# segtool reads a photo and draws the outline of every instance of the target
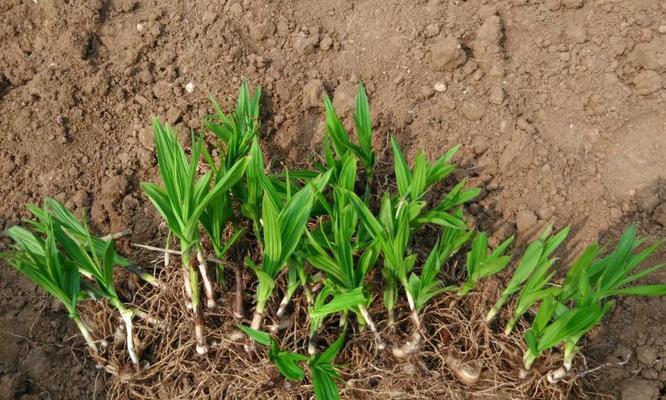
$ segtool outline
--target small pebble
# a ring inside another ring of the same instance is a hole
[[[447,88],[446,84],[442,82],[436,82],[434,86],[434,90],[438,92],[445,92]]]
[[[195,89],[195,84],[191,81],[187,83],[184,88],[188,93],[192,93]]]

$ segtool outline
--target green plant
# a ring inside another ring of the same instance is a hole
[[[204,285],[208,309],[215,306],[212,285],[208,278],[199,231],[200,218],[210,204],[231,188],[243,176],[249,157],[242,157],[226,170],[222,176],[212,185],[213,171],[209,171],[199,177],[197,171],[200,157],[204,151],[204,143],[202,135],[192,139],[191,160],[189,161],[182,147],[168,125],[162,125],[155,118],[153,125],[158,164],[164,187],[144,181],[141,185],[147,196],[164,219],[171,232],[179,239],[183,268],[185,289],[191,300],[197,344],[197,352],[204,355],[207,351],[203,328],[203,320],[200,309],[199,277],[193,265],[192,258],[196,254]]]
[[[80,318],[76,309],[77,302],[85,298],[86,292],[94,299],[105,299],[121,314],[127,336],[126,342],[129,355],[134,364],[138,365],[139,359],[133,343],[133,325],[132,320],[135,315],[147,318],[146,314],[125,305],[121,300],[114,286],[113,277],[114,267],[119,264],[127,264],[127,261],[116,253],[112,240],[108,241],[92,235],[85,223],[76,218],[74,214],[57,201],[47,197],[42,207],[27,205],[34,218],[26,221],[33,231],[17,226],[8,229],[8,234],[14,241],[14,252],[6,256],[11,264],[65,305],[71,318],[75,321],[92,351],[97,351],[89,329]]]
[[[425,331],[422,325],[420,313],[432,298],[442,293],[456,289],[452,286],[444,286],[438,275],[442,266],[469,241],[472,232],[462,229],[444,228],[444,231],[427,258],[419,275],[416,271],[411,272],[405,291],[410,311],[410,315],[415,328],[411,339],[405,343],[402,347],[393,349],[393,354],[398,357],[403,357],[417,350]],[[462,218],[461,211],[457,215]]]
[[[247,336],[261,345],[269,348],[268,358],[285,378],[296,381],[302,381],[305,377],[305,371],[300,364],[307,361],[314,393],[317,400],[339,400],[339,393],[335,380],[340,377],[333,362],[343,345],[346,336],[344,332],[323,352],[309,357],[293,352],[281,350],[277,341],[267,333],[240,324],[239,327]]]
[[[361,161],[366,171],[365,190],[365,201],[369,201],[372,179],[373,181],[376,157],[372,147],[372,122],[368,98],[363,84],[358,84],[356,99],[356,106],[354,116],[354,123],[356,135],[359,145],[352,143],[349,136],[341,122],[336,112],[328,95],[324,96],[325,115],[327,131],[327,135],[324,143],[326,148],[327,162],[329,168],[333,168],[338,164],[339,160],[343,160],[347,153],[352,153]],[[332,143],[335,154],[330,151],[329,142]]]
[[[466,223],[462,215],[451,211],[462,204],[471,200],[479,193],[478,189],[463,190],[465,182],[458,183],[438,204],[426,210],[427,202],[422,199],[429,189],[452,173],[455,167],[449,162],[458,148],[451,150],[431,164],[427,161],[423,152],[419,152],[415,160],[413,169],[410,169],[396,141],[392,138],[395,171],[399,192],[397,196],[383,195],[378,217],[374,216],[366,204],[353,191],[348,191],[349,199],[356,209],[365,228],[374,239],[378,241],[384,260],[382,272],[384,283],[383,300],[389,316],[389,325],[393,324],[393,312],[397,298],[397,284],[400,283],[405,289],[409,287],[408,278],[416,259],[416,254],[409,254],[408,245],[415,230],[426,224],[431,224],[451,229],[466,229]],[[408,300],[411,295],[407,292]]]
[[[84,338],[91,352],[97,354],[98,350],[95,342],[86,323],[81,318],[77,309],[77,304],[83,297],[80,286],[80,275],[77,266],[70,260],[65,258],[58,250],[56,245],[52,218],[47,215],[45,229],[48,234],[43,238],[35,235],[23,227],[15,226],[8,229],[7,234],[14,241],[12,253],[3,255],[12,266],[24,274],[40,287],[54,297],[64,305],[70,318],[74,321]]]
[[[479,280],[496,274],[502,271],[508,265],[512,257],[504,254],[513,241],[514,237],[512,236],[507,239],[499,245],[491,252],[489,252],[487,235],[483,232],[479,232],[476,236],[472,244],[472,249],[468,252],[466,261],[467,279],[459,289],[458,294],[462,296],[466,294],[475,287]]]
[[[373,332],[378,348],[383,349],[385,345],[378,332],[374,322],[366,309],[368,302],[366,276],[377,260],[379,253],[376,245],[363,240],[358,223],[358,216],[348,197],[349,191],[354,189],[356,178],[356,157],[350,153],[346,153],[338,175],[337,184],[333,190],[333,204],[326,206],[331,210],[326,221],[320,221],[318,229],[312,233],[308,233],[308,245],[305,257],[314,267],[326,273],[324,284],[328,289],[320,293],[317,302],[310,312],[311,338],[322,322],[322,318],[332,313],[357,313]],[[329,296],[331,301],[327,303]]]
[[[486,317],[486,321],[490,321],[494,318],[504,305],[513,295],[524,287],[526,282],[533,276],[535,271],[541,271],[532,282],[531,287],[539,280],[541,273],[545,273],[553,262],[548,258],[562,243],[568,235],[569,229],[565,228],[551,238],[552,226],[548,226],[542,233],[538,239],[529,244],[511,277],[511,279],[495,304],[488,313]],[[530,291],[524,293],[529,296]]]
[[[256,305],[251,327],[257,329],[261,328],[266,305],[273,292],[277,276],[284,268],[299,244],[306,227],[317,193],[321,192],[330,178],[331,173],[328,172],[313,180],[292,196],[288,193],[285,204],[282,203],[272,183],[267,179],[262,182],[265,190],[262,203],[263,243],[263,258],[261,264],[257,265],[248,259],[246,261],[257,277],[258,283],[256,295]]]
[[[583,336],[597,325],[601,320],[614,306],[613,297],[624,295],[657,296],[666,295],[666,285],[660,284],[628,286],[637,280],[665,266],[657,265],[634,273],[641,263],[651,256],[664,244],[661,240],[639,251],[643,241],[637,238],[634,226],[625,231],[614,251],[605,257],[599,258],[600,248],[596,243],[588,246],[570,267],[560,289],[554,290],[545,289],[541,304],[531,327],[524,336],[529,347],[524,356],[525,367],[529,368],[540,354],[549,349],[563,345],[563,368],[552,373],[549,377],[552,381],[558,380],[572,367],[573,359],[578,350],[577,344]]]

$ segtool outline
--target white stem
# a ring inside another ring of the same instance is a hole
[[[133,312],[135,316],[148,323],[149,324],[157,326],[161,325],[161,321],[159,319],[152,316],[148,313],[144,311],[138,309],[134,309]]]
[[[204,326],[203,319],[199,313],[198,307],[196,307],[195,312],[194,318],[195,328],[195,336],[197,344],[196,346],[196,350],[198,354],[203,355],[208,352],[208,347],[206,343],[206,340],[204,332]]]
[[[358,306],[360,312],[375,338],[376,345],[379,350],[382,350],[386,347],[385,343],[379,334],[375,325],[367,310],[362,304]]]
[[[106,235],[101,237],[102,240],[106,241],[115,240],[129,235],[133,233],[131,229],[124,229],[126,230],[112,234]]]
[[[206,304],[207,309],[215,309],[216,305],[214,298],[212,284],[208,276],[207,269],[206,259],[204,256],[203,252],[200,248],[197,252],[198,267],[201,274],[204,287],[205,294],[207,299]]]
[[[419,349],[422,336],[423,330],[418,312],[414,307],[414,303],[411,296],[408,291],[407,294],[408,302],[411,309],[410,316],[414,324],[415,329],[410,340],[404,343],[402,347],[398,348],[393,348],[392,351],[395,357],[399,358],[403,358],[413,353]]]
[[[163,248],[135,243],[131,243],[131,246],[151,251],[165,253],[163,254],[176,255],[182,255],[181,251],[169,249],[167,248]],[[224,261],[212,256],[209,256],[205,259],[209,262],[226,265],[227,263]]]
[[[291,296],[287,291],[280,303],[279,307],[276,313],[276,316],[278,320],[284,315],[287,309],[290,302]]]
[[[316,354],[316,346],[314,342],[314,335],[310,335],[308,339],[308,346],[307,348],[308,354],[312,356]]]
[[[97,354],[98,350],[94,340],[91,335],[87,325],[77,316],[73,318],[73,319],[79,329],[85,340],[89,348],[93,353]]]
[[[132,320],[133,312],[129,310],[121,310],[121,316],[123,320],[125,326],[126,334],[127,349],[131,360],[133,364],[138,365],[139,363],[139,358],[136,352],[133,339],[133,325]]]

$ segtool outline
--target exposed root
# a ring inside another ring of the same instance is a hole
[[[509,337],[483,321],[484,300],[479,293],[472,292],[458,301],[454,295],[441,295],[420,313],[423,331],[418,350],[400,362],[376,350],[376,337],[371,328],[359,331],[352,317],[346,327],[352,331],[335,364],[341,365],[340,398],[345,399],[385,399],[390,398],[413,399],[516,398],[547,399],[586,398],[579,390],[581,379],[569,374],[555,384],[548,382],[547,373],[562,366],[562,358],[552,352],[538,359],[532,369],[522,372],[523,338],[524,325],[518,324]],[[158,291],[150,285],[142,286],[133,296],[132,303],[162,323],[154,325],[139,317],[134,322],[136,351],[142,361],[141,371],[133,370],[124,342],[118,344],[113,335],[117,327],[117,313],[111,307],[90,302],[81,310],[95,339],[105,339],[110,345],[93,358],[114,376],[109,379],[108,400],[131,399],[144,400],[162,398],[250,398],[293,399],[312,398],[312,387],[308,380],[301,382],[285,381],[267,359],[264,347],[256,346],[258,353],[244,351],[236,326],[238,322],[231,307],[220,307],[206,314],[208,357],[197,356],[197,340],[192,331],[191,313],[183,303],[179,265],[172,265],[161,271],[159,278],[165,285]],[[340,333],[338,318],[328,318],[315,337],[310,340],[307,324],[307,302],[304,295],[300,294],[292,298],[293,311],[284,317],[290,319],[289,328],[274,336],[283,348],[305,354],[330,345]],[[411,330],[413,323],[409,309],[396,307],[396,330]],[[479,371],[477,383],[463,384],[451,365],[455,361],[472,377]],[[391,342],[398,342],[403,335],[393,335],[383,323],[381,329],[375,325],[376,333]],[[384,312],[380,302],[375,302],[366,314],[377,315]],[[574,359],[574,367],[580,367],[581,356]],[[274,320],[266,316],[266,324],[276,324]],[[231,302],[235,294],[222,295]],[[263,323],[264,313],[257,319]]]

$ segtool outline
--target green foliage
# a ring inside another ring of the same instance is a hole
[[[496,274],[502,271],[508,264],[512,257],[504,254],[513,241],[514,237],[512,236],[504,241],[492,251],[489,250],[487,236],[484,232],[480,232],[476,236],[472,244],[472,248],[467,254],[466,266],[467,270],[467,279],[458,292],[459,295],[464,295],[474,288],[479,280]]]
[[[219,199],[220,195],[230,189],[243,175],[248,162],[248,157],[242,157],[226,170],[221,177],[217,178],[212,186],[213,171],[209,171],[201,176],[196,176],[200,157],[204,149],[203,135],[193,139],[191,160],[188,160],[184,150],[168,125],[163,125],[154,119],[153,124],[158,163],[163,187],[145,181],[141,185],[146,194],[165,221],[170,229],[181,241],[181,249],[184,253],[190,251],[196,245],[199,238],[199,219],[211,202]]]
[[[666,285],[661,284],[649,285],[627,286],[664,266],[659,265],[634,272],[648,257],[652,255],[662,246],[663,242],[657,242],[639,250],[644,241],[637,238],[634,226],[625,231],[614,251],[605,257],[599,258],[600,248],[596,243],[588,246],[570,267],[561,287],[545,287],[552,279],[553,273],[547,273],[554,260],[541,260],[525,285],[520,296],[511,322],[515,320],[539,300],[540,305],[531,327],[524,335],[529,348],[524,357],[525,367],[529,368],[539,355],[549,349],[562,345],[564,349],[564,365],[566,369],[571,368],[573,358],[578,350],[577,344],[581,338],[598,324],[601,320],[614,306],[613,297],[623,295],[657,296],[666,294]],[[550,248],[546,247],[544,253],[558,244],[556,240],[550,240]]]
[[[301,363],[307,361],[310,371],[310,379],[312,383],[316,400],[337,400],[339,397],[336,381],[339,377],[337,370],[333,362],[343,345],[346,334],[342,333],[323,353],[308,357],[294,352],[284,351],[280,349],[278,342],[267,333],[242,325],[237,326],[250,338],[265,347],[269,347],[268,358],[285,378],[296,381],[302,381],[305,377],[305,370],[301,367]]]
[[[257,312],[261,314],[266,302],[271,296],[278,273],[282,271],[299,244],[304,233],[310,216],[313,205],[318,193],[322,191],[330,178],[330,171],[314,179],[295,194],[286,198],[286,203],[282,204],[276,195],[270,195],[276,193],[275,186],[268,180],[263,181],[265,191],[262,203],[263,237],[264,253],[261,265],[250,264],[258,278],[259,282],[257,293]]]
[[[536,285],[537,281],[543,283],[541,279],[542,276],[555,261],[548,258],[562,243],[567,237],[569,232],[569,228],[564,229],[554,236],[551,237],[552,227],[547,227],[539,238],[530,244],[525,251],[509,282],[497,301],[486,317],[487,322],[491,320],[514,294],[522,289],[530,277],[534,277],[531,285]]]
[[[359,83],[356,100],[356,108],[354,116],[355,130],[359,144],[354,144],[351,140],[336,112],[329,97],[325,94],[324,99],[326,125],[328,134],[327,138],[333,144],[333,148],[338,160],[342,159],[349,153],[354,154],[363,164],[369,176],[372,176],[375,164],[375,156],[372,146],[372,124],[368,99],[363,85]],[[329,160],[329,168],[334,166],[335,162],[331,158],[332,156],[329,150],[328,162]]]
[[[8,254],[3,254],[11,265],[24,274],[36,284],[63,304],[72,318],[79,317],[76,307],[78,302],[81,298],[80,285],[81,278],[77,266],[72,260],[65,257],[58,249],[54,232],[55,228],[53,217],[46,211],[42,220],[44,236],[39,236],[20,226],[11,227],[7,232],[8,236],[14,241],[13,247],[14,251]]]

